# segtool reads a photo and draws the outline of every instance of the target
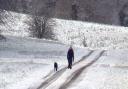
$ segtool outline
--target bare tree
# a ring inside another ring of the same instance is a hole
[[[3,17],[4,10],[1,10],[0,8],[0,25],[4,24]],[[0,30],[0,40],[7,39],[2,35],[1,34],[1,28]]]
[[[0,10],[0,25],[1,25],[3,21],[2,18],[2,10]],[[0,39],[1,37],[1,28],[0,30]]]
[[[49,6],[46,6],[42,7],[44,8],[40,8],[40,6],[38,6],[35,4],[37,6],[34,6],[34,11],[32,17],[33,18],[31,22],[29,22],[30,26],[29,31],[30,29],[31,35],[31,36],[39,38],[39,39],[44,38],[50,38],[50,40],[53,36],[53,35],[50,29],[54,26],[52,25],[55,25],[53,20],[50,21],[50,14],[51,14],[49,10],[47,9],[50,7],[51,8],[51,6],[48,5],[50,4],[45,4],[47,5]],[[37,3],[39,2],[34,2]]]
[[[27,22],[28,25],[29,23],[29,26],[30,36],[39,38],[39,39],[43,38],[52,39],[54,38],[54,35],[52,31],[54,25],[55,26],[56,25],[54,20],[44,17],[36,16],[32,16],[33,19],[32,20]]]

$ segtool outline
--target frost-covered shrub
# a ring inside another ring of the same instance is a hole
[[[53,39],[52,28],[53,24],[54,26],[54,21],[53,21],[46,17],[34,16],[32,16],[30,21],[29,21],[26,23],[30,25],[29,26],[30,36],[39,38],[40,40],[42,38]]]

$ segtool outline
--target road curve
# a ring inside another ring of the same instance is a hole
[[[61,76],[67,68],[68,67],[65,67],[63,68],[54,74],[49,78],[43,82],[41,84],[38,88],[35,89],[45,89],[46,88],[55,81],[60,77],[58,76]],[[94,51],[90,51],[89,53],[81,58],[81,60],[79,60],[79,61],[74,63],[73,66],[80,62],[84,60],[91,55]]]
[[[101,51],[99,55],[93,60],[86,65],[72,73],[70,77],[69,75],[68,81],[64,81],[66,82],[61,86],[60,87],[59,89],[66,89],[77,79],[84,70],[93,64],[101,57],[104,52],[105,51]]]

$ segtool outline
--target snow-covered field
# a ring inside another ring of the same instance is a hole
[[[80,46],[87,46],[88,48],[97,49],[123,49],[128,48],[128,27],[113,26],[109,25],[100,24],[94,23],[90,23],[78,21],[66,20],[58,19],[54,19],[56,23],[55,28],[51,30],[55,36],[55,40],[56,39],[60,42],[66,44],[74,44]],[[30,15],[28,15],[12,12],[6,12],[6,10],[3,14],[5,15],[3,19],[5,23],[5,25],[0,26],[1,30],[2,28],[2,33],[8,35],[18,36],[27,37],[30,35],[29,31],[27,30],[29,26],[26,22],[32,19]]]
[[[52,66],[50,65],[45,64],[41,63],[42,64],[31,63],[27,62],[29,63],[24,63],[20,62],[22,63],[10,62],[7,63],[3,61],[1,62],[0,63],[0,77],[1,75],[0,80],[0,89],[26,89],[28,88],[38,81],[46,75],[52,70]]]
[[[44,77],[50,72],[54,73],[53,72],[53,64],[55,61],[58,62],[59,66],[59,68],[61,68],[68,65],[67,64],[66,54],[69,47],[60,43],[52,41],[42,40],[29,38],[25,38],[8,36],[5,38],[7,38],[6,41],[0,41],[0,81],[0,89],[25,89],[30,88],[28,87],[32,86],[39,81],[43,81],[44,80],[40,80]],[[90,51],[86,49],[78,48],[74,47],[75,53],[75,61],[77,61],[80,59]],[[20,85],[20,88],[19,87]]]
[[[67,46],[57,42],[51,41],[28,38],[14,37],[8,36],[6,42],[2,41],[0,43],[0,77],[1,75],[0,79],[0,89],[36,89],[42,82],[46,81],[47,77],[52,76],[53,73],[54,75],[53,68],[53,64],[56,60],[59,64],[59,70],[64,67],[67,66],[66,55],[67,50],[69,46]],[[85,61],[81,62],[76,65],[74,65],[72,70],[65,70],[65,72],[61,75],[60,76],[58,71],[57,80],[47,87],[46,89],[57,89],[67,82],[64,81],[70,81],[69,85],[66,84],[68,89],[127,89],[128,87],[127,83],[128,81],[128,69],[127,71],[128,65],[128,50],[121,49],[123,50],[111,50],[105,51],[101,57],[96,61],[92,64],[88,65],[91,61],[95,60],[95,55],[99,54],[98,53],[98,50],[91,54]],[[74,47],[75,51],[75,61],[77,61],[82,57],[90,52],[88,49],[82,48],[78,48]],[[76,77],[76,79],[72,81],[71,82],[73,76],[74,79],[74,74],[78,74],[76,73],[80,73],[80,75]],[[85,67],[85,68],[82,73],[78,71],[81,70],[81,67]],[[60,80],[61,78],[61,82],[60,84]]]
[[[21,14],[22,13],[17,13],[9,11],[4,11],[2,14],[2,19],[4,23],[5,24],[2,24],[1,23],[0,28],[2,32],[2,34],[6,35],[19,36],[24,37],[25,36],[29,36],[29,31],[27,30],[29,26],[28,25],[26,22],[29,20],[29,15]]]
[[[76,21],[62,20],[56,19],[56,24],[57,22],[54,32],[56,35],[56,40],[57,38],[60,42],[68,44],[75,44],[80,46],[84,46],[94,49],[119,49],[128,48],[128,28],[126,27],[114,26],[102,25],[104,24],[91,23]]]
[[[28,37],[29,35],[29,31],[27,31],[28,26],[25,22],[30,17],[27,15],[11,12],[6,12],[4,20],[6,22],[5,25],[0,26],[2,30],[2,34],[6,36],[6,40],[0,40],[0,89],[128,89],[128,48],[128,28],[125,27],[111,26],[104,25],[92,23],[80,22],[66,20],[54,19],[56,22],[53,32],[57,41],[51,41],[43,39],[42,40]],[[73,65],[73,69],[71,70],[66,69],[67,63],[66,54],[70,44],[74,44],[78,46],[73,46],[75,53],[75,62]],[[53,63],[56,61],[59,65],[59,71],[55,73],[53,70]],[[88,50],[90,49],[100,49],[98,50]],[[86,48],[82,48],[82,46],[87,46]],[[108,49],[105,51],[102,49]]]

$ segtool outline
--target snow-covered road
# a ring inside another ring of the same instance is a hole
[[[84,65],[82,67],[80,66],[80,68],[76,70],[76,71],[72,73],[70,77],[68,79],[68,83],[67,81],[58,89],[67,89],[72,83],[77,82],[79,82],[77,80],[85,69],[89,68],[91,66],[101,57],[104,52],[105,51],[98,51],[100,52],[96,52],[91,55],[90,54],[90,58],[92,56],[94,56],[94,59],[93,57],[89,63],[83,63],[82,62],[86,62],[86,60],[85,60],[81,62],[80,64],[81,66],[81,63]],[[72,75],[73,75],[73,76],[72,77]]]
[[[56,72],[58,73],[56,73],[50,77],[48,75],[49,78],[45,81],[42,83],[41,84],[37,89],[39,89],[43,88],[43,89],[47,87],[54,82],[56,81],[54,80],[56,80],[66,71],[67,67],[65,67],[60,70]],[[93,52],[94,51],[89,51],[91,52],[87,52],[89,53],[84,56],[83,57],[82,59],[74,63],[73,66],[77,65],[79,63],[85,59],[86,58],[90,56]]]
[[[61,43],[53,41],[42,40],[29,38],[13,37],[7,36],[7,41],[1,42],[0,43],[0,76],[3,76],[1,77],[0,78],[0,89],[26,89],[30,88],[30,89],[39,87],[40,83],[41,83],[54,74],[53,69],[53,64],[55,61],[58,62],[59,66],[59,70],[60,69],[66,66],[67,64],[66,54],[69,47],[68,45],[65,45]],[[75,62],[77,62],[84,56],[89,54],[90,50],[82,48],[74,47],[75,55]]]
[[[7,41],[5,42],[1,42],[0,45],[0,77],[0,89],[128,89],[128,84],[127,86],[128,78],[128,72],[127,68],[128,64],[128,54],[127,56],[128,51],[127,49],[117,50],[92,50],[92,51],[86,48],[73,47],[75,52],[75,61],[71,70],[66,68],[67,67],[67,63],[66,54],[69,47],[70,46],[57,42],[29,38],[11,37],[7,37]],[[53,73],[53,64],[56,60],[57,61],[59,65],[59,71],[55,73],[54,71]]]
[[[63,69],[59,71],[55,74],[49,78],[45,81],[37,88],[35,89],[64,89],[69,88],[67,87],[71,85],[70,84],[76,80],[82,72],[84,70],[90,66],[94,63],[101,57],[104,52],[105,51],[91,51],[91,52],[87,54],[87,55],[83,57],[83,59],[78,62],[74,63],[73,68],[72,70],[68,70],[68,68],[66,71],[66,68],[63,68]],[[88,61],[85,60],[90,60]]]

